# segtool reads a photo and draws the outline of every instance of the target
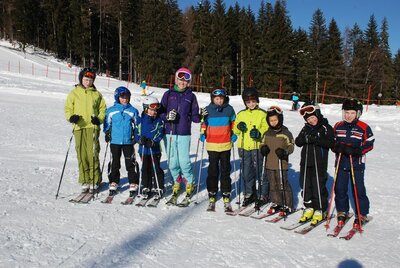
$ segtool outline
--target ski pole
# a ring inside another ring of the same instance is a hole
[[[241,205],[240,195],[241,193],[241,185],[244,179],[243,180],[244,166],[244,133],[242,130],[242,136],[241,145],[242,153],[240,169],[239,184],[239,209]]]
[[[326,231],[329,229],[329,225],[330,221],[331,213],[332,212],[331,209],[333,201],[333,198],[335,194],[335,188],[338,172],[340,162],[342,154],[343,153],[339,153],[338,160],[337,158],[337,163],[335,168],[335,172],[332,189],[331,192],[330,202],[329,202],[327,214],[327,221],[325,225]]]
[[[307,172],[308,156],[308,146],[306,143],[306,154],[304,167],[303,184],[302,198],[303,200],[303,210],[305,206],[305,204],[304,206],[305,200],[305,194],[306,178]]]
[[[314,160],[315,168],[317,183],[318,193],[320,209],[322,210],[322,202],[320,186],[319,181],[319,176],[317,163],[316,154],[315,146],[313,143],[314,156]]]
[[[197,143],[196,152],[195,157],[193,174],[196,174],[196,166],[198,155],[199,146],[200,142],[200,135],[199,135]],[[200,131],[201,133],[202,124],[204,121],[204,117],[202,116],[200,124]]]
[[[139,182],[138,191],[138,195],[142,194],[141,193],[140,190],[141,192],[141,186],[143,173],[144,161],[144,152],[145,148],[144,145],[140,145],[142,146],[142,152],[141,156],[142,168],[141,176],[139,176]],[[139,149],[140,151],[140,146]]]
[[[102,182],[102,176],[103,172],[106,159],[108,149],[109,145],[109,142],[107,142],[105,152],[103,161],[101,171],[100,177]],[[98,191],[96,195],[98,198]]]
[[[170,167],[171,154],[172,140],[172,135],[173,131],[172,126],[173,128],[173,124],[174,123],[170,122],[170,129],[169,138],[168,155],[168,169],[170,173],[171,177],[171,192],[173,192],[172,189],[174,183],[174,179],[171,172]]]
[[[96,163],[96,147],[97,139],[96,130],[94,126],[93,131],[93,164],[92,169],[93,167],[93,173],[92,171],[93,176],[92,179],[93,179],[92,183],[93,189],[93,199],[92,197],[93,201],[95,197],[95,180],[96,166],[95,161]],[[93,114],[92,118],[94,116]]]
[[[64,162],[60,179],[56,195],[56,201],[58,198],[59,192],[63,177],[67,161],[73,137],[74,137],[75,124],[74,124],[72,132],[72,134],[69,140],[68,147]]]
[[[195,204],[199,203],[198,202],[198,196],[200,184],[202,169],[203,156],[204,150],[204,143],[206,142],[202,142],[201,156],[199,169],[199,173],[197,185],[197,191],[196,193]]]
[[[360,234],[363,232],[362,227],[361,216],[361,212],[360,212],[358,196],[357,188],[355,180],[355,178],[352,155],[349,155],[350,160],[351,172],[352,180],[354,191],[354,197],[356,205],[358,217],[360,229],[359,230]]]
[[[283,166],[282,161],[279,157],[278,159],[280,180],[280,186],[282,195],[282,199],[284,208],[286,208],[287,204],[286,203],[286,195],[284,182],[283,173]],[[286,214],[285,217],[286,219]]]
[[[151,146],[150,148],[149,147],[150,151],[150,152],[152,163],[153,168],[154,176],[156,182],[158,193],[161,199],[161,190],[159,184],[157,172],[156,168],[155,163],[153,152]],[[164,199],[166,200],[165,196]]]
[[[234,177],[235,181],[235,194],[236,204],[238,201],[237,202],[238,198],[237,180],[238,181],[236,170],[237,172],[236,167],[236,165],[235,160],[236,162],[235,156],[235,152],[234,143],[232,143],[232,147],[233,161],[234,174],[235,178]]]

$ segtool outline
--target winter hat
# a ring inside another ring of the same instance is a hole
[[[300,115],[303,116],[303,117],[306,122],[309,117],[314,115],[315,116],[320,120],[322,116],[319,105],[317,104],[313,101],[306,101],[302,106],[300,110],[299,111]]]
[[[175,74],[175,84],[179,83],[178,82],[178,80],[183,79],[187,81],[189,86],[192,79],[192,74],[190,70],[182,67],[177,70]]]
[[[354,99],[350,98],[352,99],[348,99],[344,100],[343,104],[342,105],[342,110],[344,111],[349,110],[353,110],[357,112],[357,117],[355,118],[359,119],[359,118],[362,114],[363,110],[363,106],[362,103],[358,100]]]
[[[130,101],[131,93],[128,88],[127,88],[123,86],[116,88],[116,89],[114,93],[114,98],[116,103],[120,103],[119,98],[119,97],[124,96],[124,97],[127,96],[129,101]]]
[[[268,108],[267,113],[267,122],[270,128],[271,127],[273,129],[279,129],[282,127],[283,123],[283,113],[282,109],[278,106],[272,106]],[[269,120],[270,116],[271,118],[273,116],[277,116],[278,118],[278,124],[274,127],[271,126]]]
[[[96,76],[95,70],[91,68],[83,68],[80,72],[78,76],[79,80],[79,82],[82,86],[82,81],[83,77],[88,77],[93,79],[93,81],[95,80]]]
[[[224,98],[224,103],[225,103],[227,99],[226,90],[222,88],[216,88],[211,91],[210,96],[211,102],[213,102],[213,99],[218,96],[220,96]]]

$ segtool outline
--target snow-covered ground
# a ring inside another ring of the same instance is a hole
[[[289,224],[297,220],[300,215],[294,215],[285,222],[272,224],[250,218],[225,216],[222,201],[218,200],[216,213],[206,212],[207,202],[205,183],[208,162],[204,160],[201,182],[200,204],[188,208],[168,207],[162,202],[157,208],[139,208],[135,206],[123,206],[119,204],[129,194],[126,190],[116,197],[113,204],[107,205],[100,202],[107,194],[106,189],[99,194],[99,198],[87,205],[68,203],[69,199],[75,196],[79,191],[76,155],[72,144],[58,200],[55,196],[71,132],[71,126],[64,118],[64,100],[76,81],[70,77],[47,77],[43,74],[30,72],[31,65],[48,67],[50,72],[56,72],[67,65],[41,53],[31,52],[24,56],[2,41],[0,45],[0,114],[0,193],[0,267],[171,267],[175,265],[182,267],[395,267],[400,264],[399,256],[400,244],[400,221],[398,215],[400,204],[400,186],[398,182],[400,138],[400,110],[393,106],[370,106],[361,118],[371,126],[376,138],[375,148],[368,156],[365,180],[371,204],[370,215],[375,218],[366,228],[362,235],[357,234],[351,241],[328,238],[325,229],[321,226],[304,236],[280,229],[279,226]],[[276,104],[285,109],[285,123],[296,137],[304,122],[298,113],[289,111],[291,102],[261,98],[261,108]],[[295,195],[295,202],[300,208],[301,196],[298,181],[300,151],[298,147],[290,158],[290,179]],[[104,96],[109,106],[113,101],[113,88],[127,83],[98,77],[94,83]],[[322,111],[332,124],[341,119],[340,105],[322,105]],[[129,83],[133,95],[131,101],[141,112],[140,87]],[[191,152],[193,162],[195,157],[199,125],[194,124]],[[244,107],[240,96],[232,96],[231,103],[237,112]],[[28,71],[8,70],[4,62],[18,63]],[[328,189],[331,190],[333,171],[333,153],[330,157]],[[197,94],[201,107],[209,103],[209,94]],[[154,95],[160,99],[165,89],[150,88]],[[105,143],[102,133],[100,158],[103,162]],[[166,159],[164,154],[162,164],[166,173]],[[122,175],[126,177],[126,171],[122,168]],[[236,158],[236,168],[240,164]]]

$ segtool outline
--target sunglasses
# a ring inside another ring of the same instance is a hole
[[[216,89],[212,91],[212,95],[215,96],[226,96],[226,93],[224,89]]]
[[[121,93],[120,93],[119,97],[125,99],[129,99],[130,98],[130,94],[125,92]]]
[[[182,72],[178,72],[176,75],[177,78],[180,79],[184,79],[186,81],[190,81],[192,77],[193,76],[189,73],[181,71]]]
[[[274,111],[279,114],[282,114],[282,109],[280,107],[276,106],[272,106],[266,111],[269,112],[274,112]]]
[[[311,105],[307,106],[306,106],[300,109],[299,112],[301,116],[304,116],[306,114],[311,114],[315,112],[316,108],[315,106]]]
[[[153,104],[149,104],[148,107],[149,108],[153,110],[158,110],[160,108],[160,104],[158,103],[151,103]]]
[[[84,74],[84,77],[87,77],[93,79],[95,78],[95,74],[94,73],[90,71],[86,71]]]

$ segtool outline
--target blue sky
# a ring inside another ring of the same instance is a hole
[[[400,0],[383,0],[379,1],[373,0],[286,0],[287,7],[293,28],[301,27],[308,30],[311,20],[313,14],[317,8],[321,9],[325,17],[327,26],[332,18],[335,19],[342,33],[347,26],[351,28],[356,22],[365,31],[370,17],[373,13],[376,20],[380,31],[381,22],[386,16],[389,26],[389,43],[392,53],[395,54],[400,48]],[[224,0],[226,8],[234,5],[236,1],[241,6],[246,7],[250,6],[256,15],[260,6],[261,0]],[[183,10],[192,5],[197,6],[198,0],[178,0],[179,7]],[[271,2],[274,6],[275,0],[264,0],[264,3]],[[212,4],[215,1],[211,0]]]

